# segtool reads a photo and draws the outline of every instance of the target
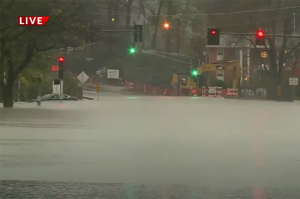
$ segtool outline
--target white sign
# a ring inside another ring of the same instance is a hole
[[[111,69],[107,69],[107,78],[115,79],[119,79],[119,70]]]
[[[63,93],[63,80],[60,80],[61,86],[60,84],[56,85],[55,85],[53,80],[53,94],[59,94],[61,89],[62,89],[61,93]]]
[[[298,78],[289,78],[289,85],[295,85],[293,86],[298,85]]]
[[[101,74],[101,71],[96,71],[96,74],[99,75]]]
[[[208,90],[209,94],[216,94],[216,87],[209,87],[209,92]]]
[[[77,77],[78,80],[82,82],[80,83],[85,83],[89,78],[89,77],[83,70]]]

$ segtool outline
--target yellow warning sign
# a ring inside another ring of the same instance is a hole
[[[96,90],[99,94],[100,90],[100,84],[98,82],[96,85]]]

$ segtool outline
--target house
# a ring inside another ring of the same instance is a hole
[[[260,69],[268,68],[270,63],[269,62],[268,54],[264,46],[256,46],[256,48],[248,41],[243,40],[233,37],[226,35],[221,35],[220,40],[220,45],[214,45],[206,46],[206,61],[210,63],[217,63],[229,61],[236,60],[240,61],[242,70],[241,81],[243,77],[248,79],[255,70]],[[224,81],[230,88],[233,77],[233,71],[218,71],[216,72],[211,72],[209,76],[210,84],[216,79]],[[284,63],[284,70],[290,70],[290,69],[294,63],[292,59],[288,59],[286,63]],[[299,62],[297,68],[300,67]],[[297,70],[296,74],[300,74]]]

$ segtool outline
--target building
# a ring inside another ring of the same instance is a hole
[[[206,46],[206,54],[207,62],[212,63],[217,63],[229,61],[236,60],[240,61],[242,70],[242,74],[241,79],[245,76],[248,80],[255,70],[264,69],[269,69],[269,60],[268,53],[264,47],[255,46],[251,45],[250,41],[241,40],[230,36],[222,35],[220,39],[220,45],[216,45]],[[218,71],[216,72],[211,72],[209,76],[210,83],[214,81],[212,80],[218,79],[224,81],[229,88],[233,78],[233,71]],[[284,70],[290,70],[294,62],[292,57],[284,63]],[[300,68],[300,64],[299,62],[297,68]],[[297,71],[297,75],[300,72]]]

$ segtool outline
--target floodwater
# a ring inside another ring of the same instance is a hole
[[[75,198],[74,193],[84,198],[233,198],[300,198],[300,102],[292,103],[242,100],[178,97],[129,96],[121,95],[101,95],[99,99],[73,102],[44,102],[40,108],[33,104],[18,103],[14,109],[0,109],[0,190],[3,198],[40,198],[62,198],[60,194],[52,195],[58,192],[66,198]],[[45,192],[36,190],[49,190]]]

